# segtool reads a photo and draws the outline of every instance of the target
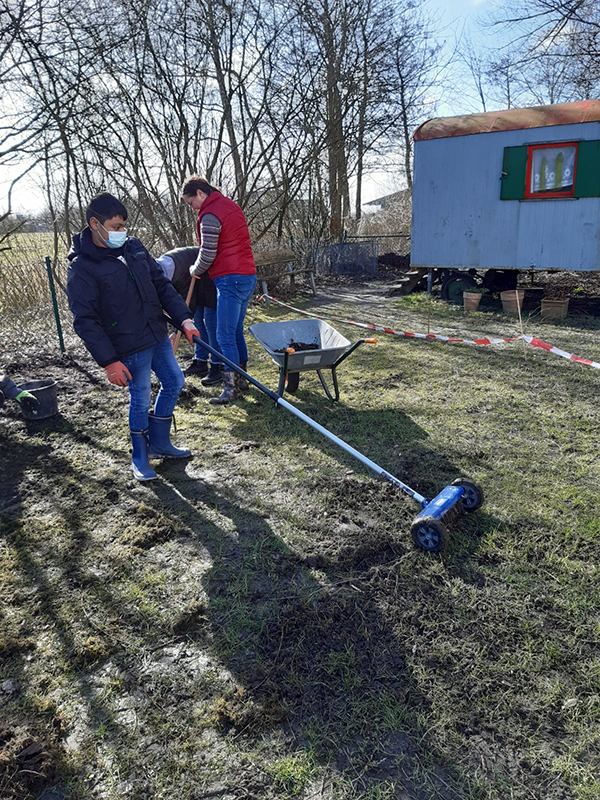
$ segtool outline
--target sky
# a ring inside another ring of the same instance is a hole
[[[478,49],[487,50],[492,44],[497,47],[499,34],[498,29],[492,34],[485,28],[484,24],[488,18],[492,9],[501,9],[505,4],[504,0],[429,0],[426,4],[436,26],[446,41],[446,50],[450,56],[452,48],[461,37],[468,37]],[[471,108],[467,102],[461,102],[460,92],[458,96],[442,102],[439,107],[437,115],[446,116],[477,111],[480,108]],[[458,64],[454,69],[458,75]]]

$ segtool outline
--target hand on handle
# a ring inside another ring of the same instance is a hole
[[[183,334],[186,338],[190,345],[194,345],[194,337],[200,339],[200,333],[196,328],[193,321],[191,319],[187,319],[182,322],[182,326]]]
[[[126,366],[121,361],[117,361],[106,366],[105,369],[108,379],[112,384],[120,386],[128,386],[128,381],[132,380],[131,374]]]

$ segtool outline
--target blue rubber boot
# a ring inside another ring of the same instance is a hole
[[[170,440],[170,430],[173,416],[158,416],[151,412],[149,414],[149,442],[148,457],[173,458],[185,458],[191,456],[191,451],[187,448],[179,448],[173,445]]]
[[[132,469],[134,477],[139,481],[143,481],[156,479],[157,475],[150,465],[148,459],[148,430],[140,431],[134,431],[130,431],[133,450],[132,457]]]

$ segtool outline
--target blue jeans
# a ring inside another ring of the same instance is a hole
[[[130,430],[141,431],[148,429],[148,415],[151,399],[151,370],[155,373],[161,384],[154,408],[154,413],[158,416],[171,416],[185,380],[174,353],[168,335],[156,346],[120,359],[129,370],[133,378],[129,383],[130,400],[129,415]]]
[[[214,278],[214,283],[217,290],[217,339],[221,353],[235,364],[239,364],[247,361],[248,353],[243,331],[244,321],[247,308],[257,283],[257,275],[228,274]]]
[[[194,315],[194,322],[200,334],[201,340],[207,343],[216,350],[219,350],[217,338],[217,310],[204,306],[197,306]],[[207,361],[209,357],[209,352],[204,348],[195,343],[195,359],[203,361]],[[215,365],[221,363],[219,358],[211,354],[211,364]]]

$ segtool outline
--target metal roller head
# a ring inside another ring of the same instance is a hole
[[[447,519],[448,513],[455,509],[460,513],[464,509],[460,502],[465,492],[463,486],[447,486],[434,498],[426,503],[420,513],[416,518],[417,520],[421,517],[427,517],[440,520]]]

